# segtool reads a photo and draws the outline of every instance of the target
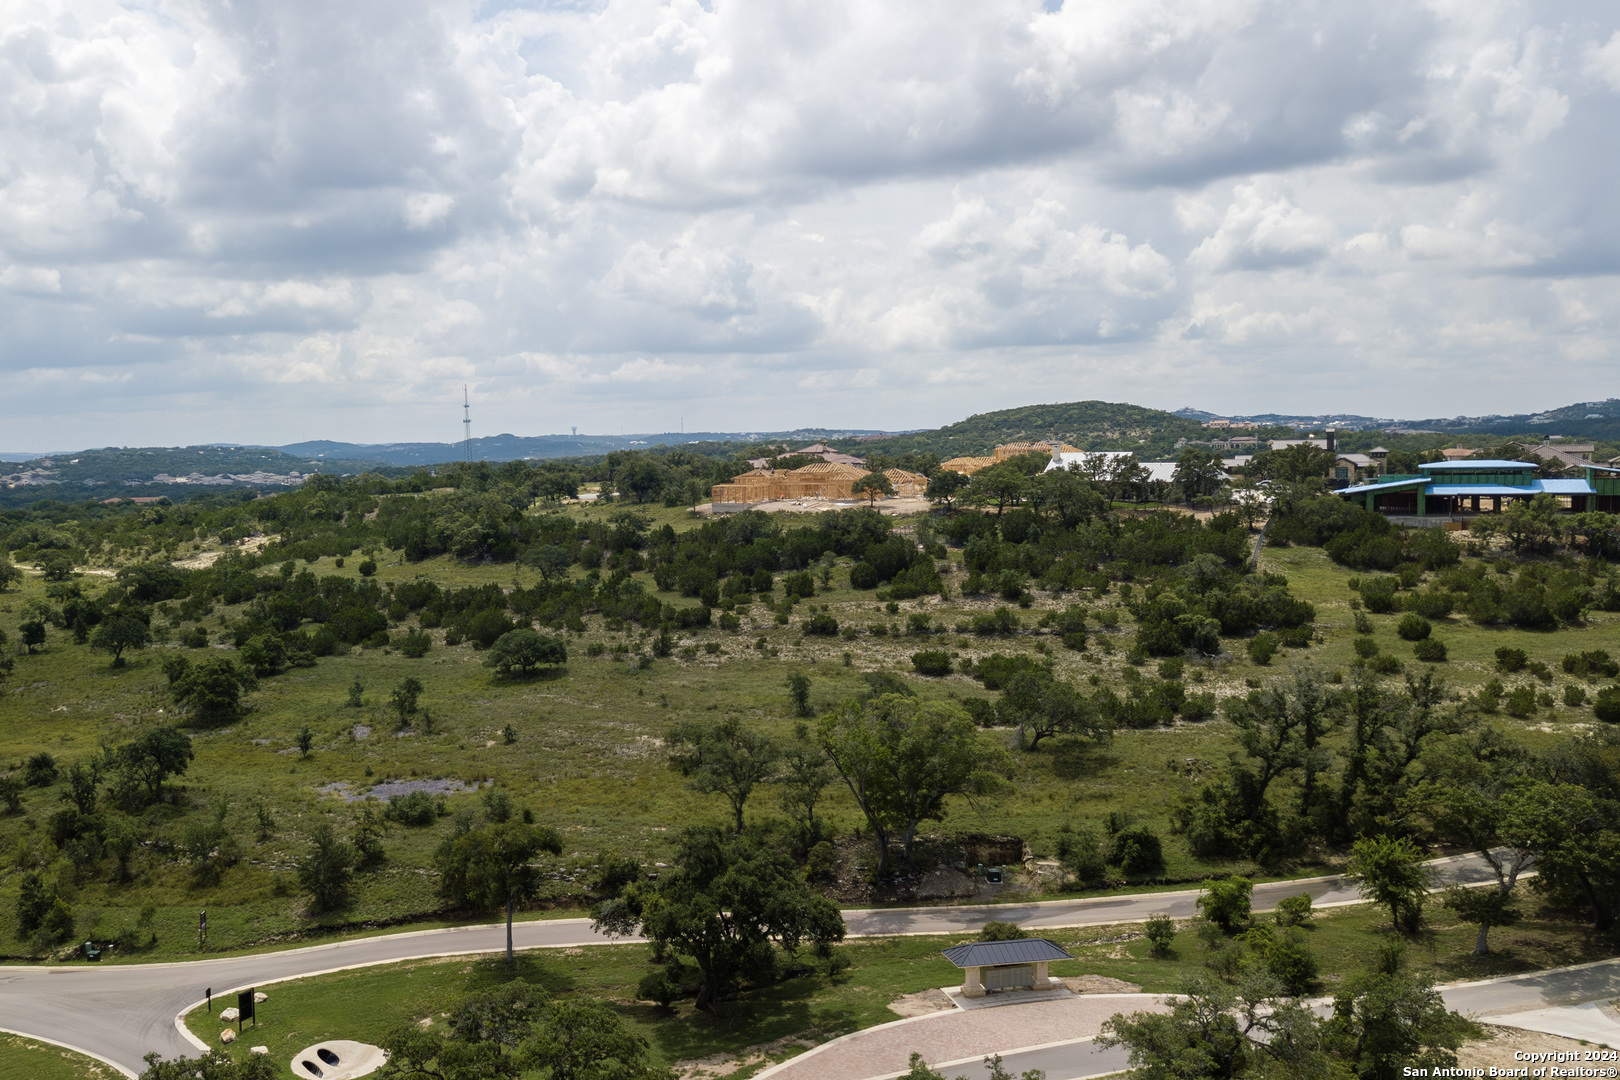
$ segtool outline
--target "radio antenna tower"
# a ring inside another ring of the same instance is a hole
[[[466,462],[470,463],[472,455],[471,436],[470,402],[466,384],[464,384],[464,417],[463,421],[464,429],[464,453]]]

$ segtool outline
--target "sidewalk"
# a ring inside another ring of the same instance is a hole
[[[835,1040],[757,1074],[756,1080],[857,1080],[906,1072],[911,1051],[920,1051],[930,1063],[976,1058],[1017,1048],[1088,1038],[1097,1035],[1103,1023],[1114,1014],[1165,1010],[1156,994],[1092,994],[967,1011],[955,1009],[880,1025]]]

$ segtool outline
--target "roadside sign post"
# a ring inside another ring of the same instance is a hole
[[[255,989],[251,988],[238,994],[238,1032],[242,1031],[242,1022],[249,1018],[253,1018],[255,1027],[257,1027],[257,1021],[255,1007]]]

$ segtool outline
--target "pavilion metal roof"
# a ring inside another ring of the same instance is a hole
[[[1474,460],[1470,458],[1452,461],[1423,463],[1418,466],[1420,470],[1442,469],[1447,470],[1465,469],[1492,470],[1507,470],[1536,469],[1537,463],[1497,459]]]
[[[1414,477],[1401,480],[1364,484],[1340,489],[1337,494],[1362,494],[1370,492],[1390,491],[1399,488],[1415,485],[1425,485],[1431,482],[1423,477]]]
[[[1027,938],[1017,940],[967,943],[943,950],[943,955],[959,968],[1014,965],[1074,959],[1066,950],[1045,938]]]
[[[1543,490],[1539,484],[1516,486],[1481,484],[1446,484],[1434,483],[1425,488],[1425,496],[1528,496],[1539,494]]]
[[[1544,479],[1539,482],[1541,489],[1546,492],[1559,495],[1595,495],[1597,491],[1584,479]]]

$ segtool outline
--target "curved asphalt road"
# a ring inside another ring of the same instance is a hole
[[[212,988],[216,999],[237,990],[342,969],[425,957],[503,951],[504,925],[492,925],[379,936],[274,953],[165,964],[93,965],[85,963],[64,967],[0,967],[0,1029],[43,1039],[86,1052],[135,1075],[148,1051],[167,1056],[196,1054],[200,1048],[178,1030],[175,1016],[202,1002],[205,988]],[[1139,921],[1161,912],[1181,919],[1194,915],[1197,890],[1001,906],[943,907],[846,911],[849,935],[945,934],[975,931],[990,919],[1011,920],[1030,930]],[[592,932],[588,919],[523,922],[514,926],[515,946],[524,949],[597,945],[609,940]],[[1318,906],[1359,902],[1354,886],[1336,877],[1257,885],[1252,899],[1255,911],[1269,910],[1282,897],[1309,891]],[[1432,862],[1436,880],[1443,884],[1489,880],[1490,871],[1478,856],[1457,856]],[[1052,1079],[1083,1074],[1049,1069]]]
[[[1493,1017],[1620,997],[1620,960],[1612,960],[1477,982],[1439,987],[1447,1008],[1490,1022]],[[1016,1076],[1033,1069],[1044,1070],[1048,1080],[1077,1080],[1127,1070],[1129,1053],[1123,1048],[1102,1048],[1088,1038],[1002,1053],[1004,1069]],[[977,1080],[990,1076],[981,1057],[931,1065],[949,1077]],[[1122,1001],[1119,1011],[1128,1013],[1144,1007],[1158,999],[1142,994],[1142,1004],[1134,1007]],[[1502,1067],[1514,1064],[1504,1060]]]

